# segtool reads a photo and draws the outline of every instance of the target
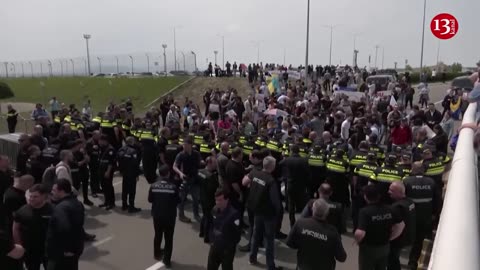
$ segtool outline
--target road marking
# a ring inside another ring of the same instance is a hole
[[[157,270],[163,268],[165,266],[163,262],[158,262],[153,265],[147,268],[146,270]]]
[[[87,250],[93,247],[97,247],[106,243],[110,241],[114,238],[113,234],[112,236],[107,237],[101,240],[96,241],[92,243],[93,244],[85,248],[85,250]]]

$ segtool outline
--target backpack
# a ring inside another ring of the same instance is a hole
[[[42,178],[42,184],[49,190],[51,190],[52,189],[54,184],[57,179],[56,170],[56,166],[54,166],[52,165],[45,170],[43,175]]]

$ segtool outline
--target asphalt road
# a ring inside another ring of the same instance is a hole
[[[81,258],[80,269],[97,270],[148,270],[165,269],[163,263],[153,260],[153,223],[149,213],[150,206],[147,200],[148,185],[142,176],[137,185],[137,207],[143,208],[142,212],[135,214],[130,214],[123,212],[118,207],[111,212],[97,207],[88,208],[85,227],[87,232],[96,234],[98,239],[94,242],[88,244]],[[206,269],[209,246],[198,237],[199,223],[185,224],[177,221],[174,238],[174,248],[172,260],[172,269],[187,270],[195,270]],[[346,263],[337,263],[337,270],[348,270],[357,269],[358,248],[355,244],[350,234],[342,236],[343,243],[348,255]],[[295,251],[290,249],[281,241],[276,240],[276,263],[286,269],[295,269],[296,261]],[[262,249],[259,254],[259,262],[263,265],[262,269],[248,265],[248,254],[237,252],[234,264],[234,269],[245,270],[264,269],[265,260]],[[430,100],[437,103],[438,108],[449,85],[441,84],[431,84]],[[117,200],[117,205],[121,205],[121,179],[117,176],[114,180]],[[288,217],[285,213],[282,232],[289,233]],[[103,201],[99,198],[93,200],[97,206]],[[246,238],[242,238],[241,245],[246,243]],[[192,217],[191,212],[187,211],[187,216]]]

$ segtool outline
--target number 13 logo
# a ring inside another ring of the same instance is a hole
[[[438,38],[441,39],[449,39],[455,36],[458,31],[458,22],[456,18],[450,14],[444,13],[440,14],[439,14],[432,19],[431,24],[430,23],[432,33]]]

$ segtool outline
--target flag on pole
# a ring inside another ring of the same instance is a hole
[[[391,95],[390,102],[390,104],[388,105],[392,106],[392,107],[397,105],[397,101],[395,99],[393,95]]]

